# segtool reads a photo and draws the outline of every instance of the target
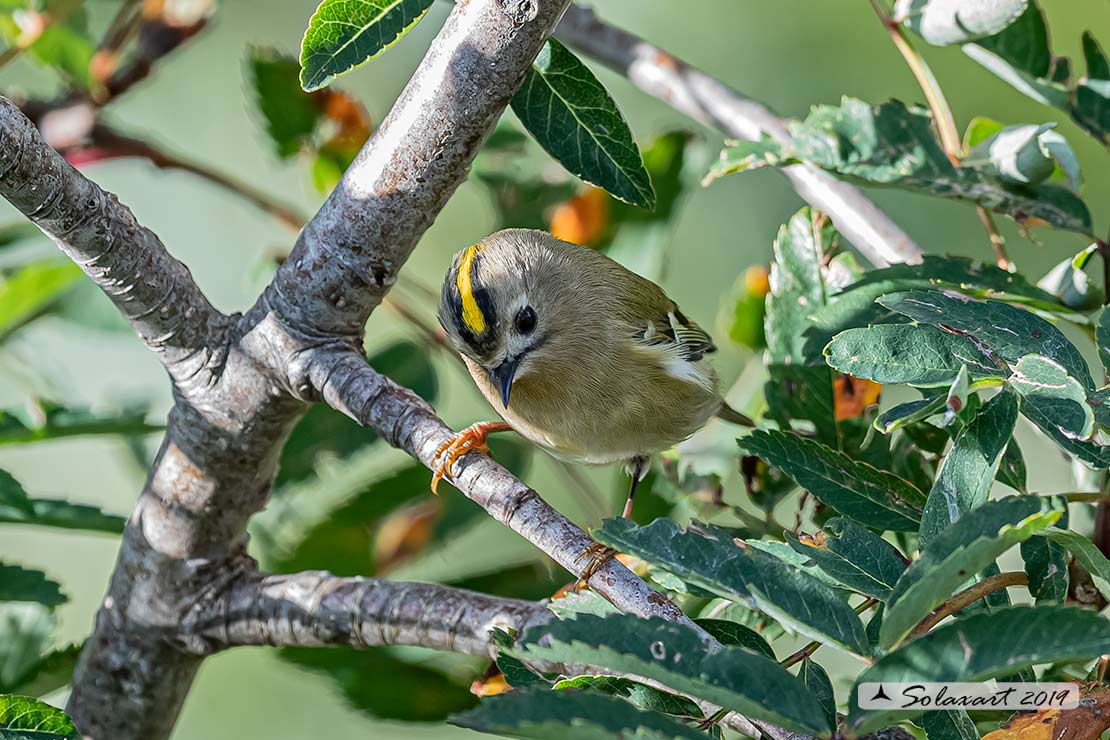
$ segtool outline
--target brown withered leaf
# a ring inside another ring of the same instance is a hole
[[[610,196],[604,190],[589,186],[585,191],[557,205],[552,213],[550,221],[550,232],[557,238],[570,242],[587,246],[595,246],[602,242],[608,234],[610,225]]]
[[[1081,688],[1080,707],[1071,710],[1049,709],[1032,712],[1015,714],[1000,728],[983,736],[982,740],[1097,740],[1101,734],[1110,728],[1110,687],[1103,685],[1092,685]]]
[[[882,389],[881,385],[870,380],[858,378],[844,374],[840,374],[834,380],[834,397],[835,419],[841,421],[861,416],[866,408],[878,402]]]

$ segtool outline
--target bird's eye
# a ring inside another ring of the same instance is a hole
[[[515,329],[521,334],[529,334],[535,329],[536,323],[536,315],[534,309],[530,306],[524,306],[517,314],[514,320]]]

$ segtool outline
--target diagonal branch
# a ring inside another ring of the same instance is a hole
[[[790,140],[786,122],[762,104],[745,97],[718,80],[631,33],[601,21],[592,10],[572,4],[556,30],[557,37],[619,73],[645,92],[664,101],[677,110],[732,137],[754,141],[766,134],[782,144]],[[799,195],[817,209],[828,214],[838,229],[869,261],[880,267],[895,263],[916,263],[921,261],[922,249],[855,186],[839,180],[812,165],[800,164],[781,169]]]
[[[333,353],[322,357],[312,373],[327,403],[362,424],[374,429],[390,444],[404,450],[428,467],[433,467],[435,452],[453,433],[421,398],[373,370],[358,353]],[[547,504],[539,495],[486,455],[471,453],[459,460],[453,468],[453,482],[466,496],[480,505],[494,518],[514,530],[577,577],[592,560],[586,550],[594,542],[587,534]],[[590,587],[623,611],[645,617],[654,616],[694,626],[679,608],[614,559],[610,560],[589,580]]]
[[[34,124],[7,98],[0,97],[0,194],[37,225],[109,296],[146,345],[155,351],[178,383],[201,381],[220,359],[207,348],[223,346],[219,339],[227,319],[208,302],[184,265],[172,257],[155,234],[139,224],[130,209],[78,172],[44,141]]]

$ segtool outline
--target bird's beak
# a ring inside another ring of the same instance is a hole
[[[490,371],[490,377],[492,382],[499,391],[504,407],[508,408],[513,381],[519,365],[519,359],[509,360],[508,359]]]

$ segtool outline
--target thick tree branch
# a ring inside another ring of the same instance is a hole
[[[694,119],[735,138],[756,141],[765,133],[781,143],[790,141],[786,122],[762,104],[747,98],[723,83],[631,33],[605,23],[589,9],[572,4],[556,30],[557,37],[628,78],[634,85]],[[923,253],[918,245],[857,188],[813,166],[802,164],[781,169],[799,195],[817,209],[829,215],[838,229],[870,262],[880,267],[895,263],[919,263]]]
[[[155,234],[139,224],[128,208],[77,171],[44,141],[36,128],[11,101],[0,96],[0,194],[41,228],[113,301],[145,343],[157,353],[179,385],[208,381],[213,370],[223,362],[222,354],[209,348],[223,346],[222,338],[226,333],[227,319],[208,302],[184,265],[172,257]]]
[[[249,574],[182,624],[181,631],[190,635],[189,643],[197,646],[196,636],[202,637],[205,651],[245,645],[294,646],[349,646],[359,648],[390,645],[411,645],[476,655],[491,656],[490,632],[495,628],[522,632],[526,626],[548,620],[551,614],[542,603],[490,596],[437,584],[395,582],[382,579],[337,577],[325,572],[313,571],[289,575]]]
[[[428,467],[433,467],[435,452],[453,433],[421,398],[374,371],[359,353],[337,353],[323,356],[312,373],[327,403],[362,424],[374,429],[390,444],[404,450]],[[580,575],[591,560],[585,549],[593,542],[587,534],[547,504],[539,495],[486,455],[472,452],[454,465],[452,482],[469,498],[479,504],[492,516],[524,537],[573,574]],[[645,617],[655,616],[692,625],[691,621],[667,598],[655,591],[616,560],[611,560],[589,580],[590,587],[623,611]]]

